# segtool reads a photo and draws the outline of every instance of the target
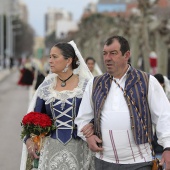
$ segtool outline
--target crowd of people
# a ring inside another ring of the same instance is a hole
[[[49,62],[50,68],[50,72],[38,85],[29,107],[28,112],[38,112],[46,114],[54,121],[55,129],[43,139],[43,145],[39,156],[36,154],[37,148],[30,135],[25,136],[24,141],[20,170],[28,170],[35,169],[32,165],[32,160],[37,159],[39,160],[38,170],[47,170],[51,169],[62,170],[140,170],[151,170],[153,166],[153,160],[156,156],[151,154],[155,151],[157,153],[153,143],[153,139],[156,135],[156,143],[162,146],[159,166],[165,166],[166,170],[170,170],[170,103],[167,97],[169,94],[169,87],[165,86],[167,80],[163,79],[163,81],[159,83],[157,79],[157,75],[153,76],[143,71],[133,68],[129,62],[130,56],[130,47],[128,42],[124,37],[118,36],[112,36],[107,39],[103,46],[103,58],[106,69],[106,73],[102,74],[101,70],[96,73],[94,70],[96,63],[95,58],[89,57],[84,60],[79,51],[76,45],[73,41],[66,43],[57,43],[51,48]]]
[[[49,68],[48,59],[47,57],[43,57],[40,59],[33,57],[27,57],[22,60],[19,66],[19,78],[17,84],[20,86],[25,86],[29,88],[29,96],[30,100],[31,100],[35,92],[39,86],[44,80],[45,78],[48,74],[50,70]]]

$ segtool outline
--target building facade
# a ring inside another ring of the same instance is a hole
[[[47,36],[51,34],[56,31],[56,25],[59,20],[66,20],[71,21],[72,19],[72,15],[71,13],[66,11],[62,9],[55,9],[49,8],[46,14],[45,15],[45,35]]]
[[[6,67],[6,60],[11,57],[13,57],[13,25],[12,23],[15,16],[18,15],[18,0],[0,0],[0,35],[0,65],[4,67]]]
[[[22,1],[24,0],[20,0],[18,5],[19,11],[19,18],[20,18],[22,22],[27,23],[28,23],[28,10],[26,4]]]

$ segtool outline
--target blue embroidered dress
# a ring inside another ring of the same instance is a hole
[[[74,123],[74,120],[77,115],[80,103],[81,103],[81,98],[74,97],[72,98],[68,98],[64,103],[60,100],[58,99],[54,99],[54,101],[46,105],[44,100],[38,97],[37,100],[36,104],[35,111],[48,114],[51,118],[55,120],[55,126],[58,128],[52,132],[50,136],[52,137],[50,138],[56,139],[65,145],[66,144],[73,138],[75,139],[79,138],[77,135],[77,127]]]
[[[52,132],[49,137],[46,137],[41,151],[38,170],[89,170],[94,169],[92,156],[92,152],[88,149],[86,141],[85,142],[77,136],[77,129],[75,123],[74,125],[74,120],[77,115],[79,107],[85,87],[87,83],[87,80],[79,76],[79,82],[77,87],[72,91],[65,90],[60,92],[53,89],[55,88],[57,81],[57,74],[53,74],[50,79],[45,80],[39,88],[37,93],[37,97],[34,111],[45,113],[55,120],[55,124],[57,129]]]

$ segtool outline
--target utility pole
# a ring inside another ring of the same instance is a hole
[[[12,37],[13,42],[12,47],[13,51],[12,52],[13,55],[11,56],[15,57],[16,55],[16,50],[15,52],[16,48],[16,36],[22,34],[21,30],[20,32],[21,26],[21,24],[19,23],[15,23],[19,21],[16,19],[12,20],[16,22],[12,24],[12,31],[13,37],[12,35],[13,39]]]
[[[1,63],[3,63],[4,55],[4,16],[3,15],[4,14],[0,15],[0,65],[4,65]]]
[[[6,35],[7,39],[6,44],[6,53],[8,57],[11,57],[12,53],[12,44],[13,40],[11,39],[13,39],[12,34],[12,21],[11,23],[12,19],[12,16],[11,15],[7,15],[7,19],[6,26],[7,30]]]

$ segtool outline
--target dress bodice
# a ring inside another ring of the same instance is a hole
[[[54,120],[56,128],[56,130],[51,133],[51,137],[58,140],[64,144],[67,144],[72,138],[77,138],[77,129],[75,123],[74,125],[74,120],[77,115],[78,111],[81,101],[84,90],[87,83],[87,80],[80,77],[79,76],[79,81],[78,85],[73,91],[65,90],[60,92],[53,89],[56,85],[57,82],[56,75],[49,80],[48,81],[44,81],[40,88],[38,90],[38,96],[35,107],[34,111],[45,113],[49,115]]]

